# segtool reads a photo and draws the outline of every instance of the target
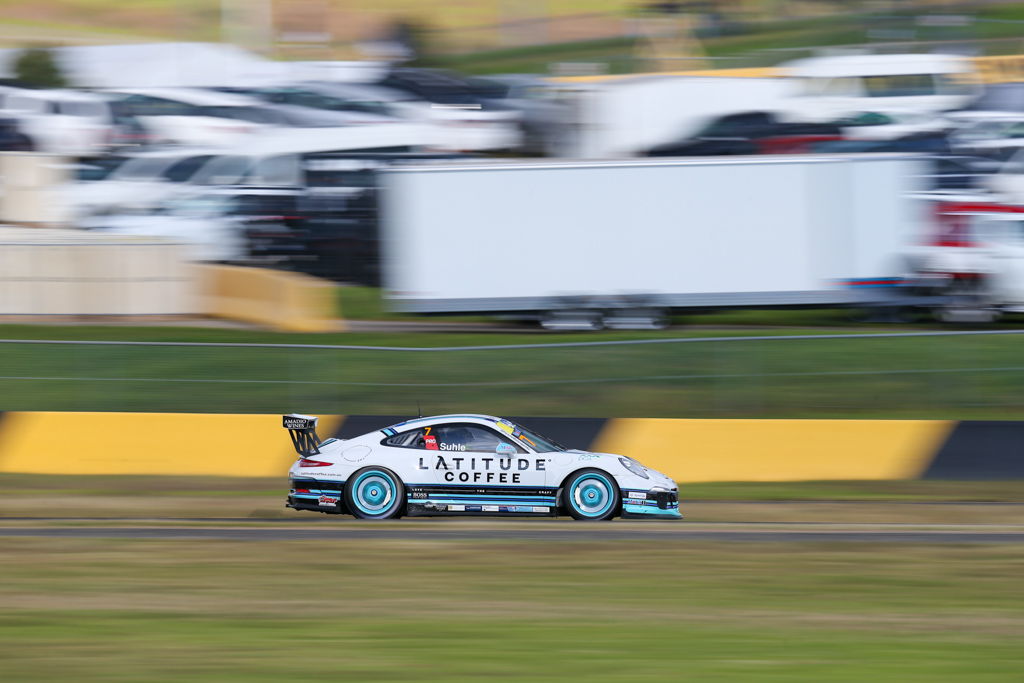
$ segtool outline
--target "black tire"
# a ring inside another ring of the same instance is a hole
[[[344,497],[347,508],[356,518],[380,520],[385,519],[395,519],[401,516],[405,505],[405,495],[404,486],[400,478],[387,468],[370,466],[359,470],[351,476],[345,486]]]
[[[612,476],[601,470],[590,468],[575,472],[565,479],[562,489],[562,507],[573,518],[580,521],[597,521],[608,520],[614,517],[621,507],[620,490]]]

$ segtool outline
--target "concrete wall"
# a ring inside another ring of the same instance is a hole
[[[199,305],[194,274],[184,258],[183,245],[150,238],[104,236],[80,231],[33,228],[0,228],[0,315],[17,316],[80,316],[85,315],[126,316],[135,315],[158,316],[196,314]]]
[[[68,181],[69,167],[66,159],[58,156],[34,153],[1,152],[0,157],[0,223],[9,223],[54,226],[66,225],[69,216],[66,203],[60,195],[62,185]]]

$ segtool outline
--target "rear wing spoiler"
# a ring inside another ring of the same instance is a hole
[[[283,425],[289,432],[295,450],[303,458],[320,454],[319,446],[322,442],[316,432],[318,417],[296,414],[283,415]]]

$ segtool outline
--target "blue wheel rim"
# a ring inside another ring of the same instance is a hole
[[[395,504],[397,500],[395,483],[391,477],[383,472],[374,470],[362,473],[353,484],[353,501],[357,509],[364,514],[374,516],[387,513]]]
[[[588,473],[576,479],[570,487],[569,501],[575,511],[585,517],[600,517],[607,513],[615,503],[614,488],[608,477],[594,473]]]

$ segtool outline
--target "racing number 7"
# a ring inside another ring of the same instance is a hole
[[[429,426],[425,428],[424,443],[426,450],[439,450],[436,438],[435,436],[431,434],[432,427]]]

